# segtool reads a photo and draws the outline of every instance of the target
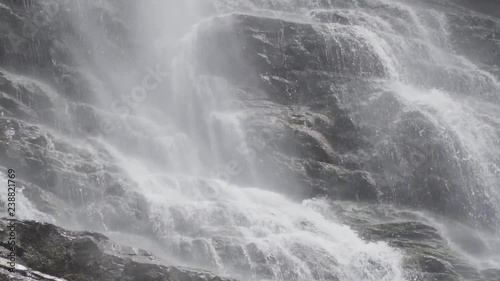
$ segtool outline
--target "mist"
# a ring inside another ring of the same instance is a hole
[[[360,0],[356,1],[247,0],[170,0],[102,1],[51,1],[22,5],[1,1],[2,28],[10,32],[0,38],[4,47],[16,36],[25,39],[0,50],[0,93],[2,166],[19,174],[18,219],[46,222],[72,230],[99,232],[126,246],[148,250],[168,264],[210,271],[217,275],[243,281],[369,280],[491,280],[500,267],[500,198],[497,185],[500,181],[500,88],[498,40],[500,20],[483,6],[459,1]],[[37,11],[47,18],[35,26],[31,35],[17,35],[17,26],[26,25]],[[8,202],[8,197],[0,193],[0,203]],[[0,173],[3,182],[9,175]]]

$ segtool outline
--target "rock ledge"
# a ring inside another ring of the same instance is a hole
[[[12,273],[8,271],[9,267],[6,259],[9,252],[8,238],[10,234],[8,227],[9,221],[4,218],[0,220],[0,279],[16,281],[46,280],[90,281],[199,281],[235,281],[220,277],[205,271],[166,265],[164,261],[143,250],[123,246],[115,243],[105,236],[99,233],[70,231],[50,224],[33,221],[17,221],[15,230],[17,243],[17,250],[16,271]]]

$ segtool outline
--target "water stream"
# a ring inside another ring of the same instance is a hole
[[[269,142],[275,133],[267,128],[259,132],[249,131],[248,121],[255,113],[242,103],[232,81],[215,70],[203,69],[204,57],[229,55],[238,42],[226,41],[227,47],[215,52],[203,43],[215,26],[235,13],[309,24],[335,48],[325,54],[332,70],[342,73],[354,72],[377,90],[366,92],[354,90],[341,92],[338,97],[341,108],[347,111],[373,148],[362,152],[371,157],[365,164],[369,172],[378,173],[373,179],[392,192],[380,190],[403,205],[418,197],[418,204],[408,203],[411,207],[429,209],[454,219],[455,215],[490,227],[489,234],[476,234],[495,245],[499,233],[500,133],[500,83],[493,71],[470,56],[457,50],[453,22],[461,20],[448,15],[462,9],[451,1],[362,0],[215,0],[208,3],[201,1],[146,0],[131,4],[125,16],[116,13],[117,20],[127,22],[137,44],[134,55],[123,59],[114,58],[106,50],[101,28],[94,26],[85,1],[67,4],[89,21],[78,22],[94,62],[80,61],[80,71],[88,77],[97,102],[92,107],[101,117],[96,121],[105,133],[82,140],[76,132],[50,131],[53,136],[72,142],[109,166],[121,171],[134,192],[143,195],[148,209],[146,221],[156,241],[145,248],[162,247],[156,252],[173,262],[206,269],[242,280],[304,281],[315,280],[395,281],[406,279],[403,268],[404,252],[381,242],[367,242],[333,214],[325,215],[333,198],[302,199],[259,184],[263,178],[255,168],[260,162],[253,156],[259,141]],[[474,255],[453,234],[452,227],[438,218],[418,212],[420,220],[435,226],[463,256],[467,256],[478,268],[499,266],[499,254],[492,250]],[[107,218],[106,206],[91,203],[95,196],[83,188],[68,195],[83,209],[91,205],[97,214],[92,223],[82,222],[71,227],[97,229],[117,237],[121,236]],[[60,109],[62,127],[81,126],[74,109],[83,105],[77,102],[63,102]],[[17,216],[53,222],[57,220],[26,203]],[[234,73],[250,73],[254,68],[235,63],[222,66]],[[413,186],[425,187],[436,186],[434,193],[421,194]],[[114,9],[105,1],[91,3],[103,9]],[[439,201],[446,193],[441,190],[449,191],[457,197]],[[251,135],[268,136],[255,142]],[[127,68],[138,61],[141,69]],[[111,206],[121,205],[120,199]],[[463,209],[455,202],[463,202]]]

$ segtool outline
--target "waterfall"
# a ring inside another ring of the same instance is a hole
[[[488,41],[480,49],[458,36],[467,31],[483,38],[495,36],[476,26],[500,28],[500,19],[477,15],[452,1],[366,0],[225,0],[201,1],[147,0],[117,4],[110,1],[66,1],[58,7],[68,15],[64,20],[77,35],[64,37],[71,63],[56,66],[69,77],[45,86],[42,76],[29,80],[29,75],[0,68],[1,76],[17,82],[17,93],[35,87],[55,106],[47,111],[48,120],[33,120],[37,128],[7,122],[15,136],[26,130],[20,139],[35,143],[42,137],[50,145],[47,160],[54,167],[23,178],[30,193],[21,190],[21,218],[54,222],[71,228],[97,230],[116,237],[127,234],[154,240],[154,246],[140,244],[173,263],[204,269],[243,281],[376,280],[416,280],[406,265],[410,259],[401,244],[362,238],[358,223],[350,223],[331,209],[335,202],[368,201],[378,206],[390,205],[408,215],[404,220],[424,222],[435,227],[451,247],[480,270],[500,266],[500,254],[493,250],[475,255],[452,230],[449,220],[463,222],[479,240],[496,245],[500,231],[500,87],[498,67],[487,59],[498,54],[499,40]],[[360,211],[358,220],[370,225],[393,223],[371,206],[365,208],[384,219],[365,219]],[[44,213],[34,197],[53,203],[60,212]],[[38,183],[43,178],[49,192],[32,187]],[[8,201],[2,192],[0,201]]]
[[[150,209],[149,219],[152,223],[152,230],[166,249],[167,255],[182,263],[211,270],[220,274],[236,277],[242,280],[331,280],[336,277],[342,280],[402,280],[401,254],[384,243],[367,243],[358,237],[354,231],[338,223],[325,219],[313,206],[324,204],[321,200],[312,205],[308,201],[295,202],[282,195],[261,189],[257,186],[239,184],[238,179],[246,174],[250,177],[256,173],[244,169],[251,169],[253,160],[250,151],[259,148],[249,137],[250,133],[241,122],[253,113],[240,104],[231,87],[224,77],[202,72],[199,68],[199,55],[204,56],[203,45],[197,45],[200,33],[207,32],[206,27],[211,23],[202,21],[191,27],[179,40],[179,52],[167,63],[161,65],[169,79],[147,94],[155,96],[155,104],[139,105],[133,118],[147,131],[154,132],[155,137],[162,136],[169,140],[166,149],[159,150],[155,158],[130,155],[128,146],[118,147],[112,141],[100,140],[101,144],[112,156],[133,182],[134,190],[144,196]],[[161,159],[162,166],[155,160]],[[239,71],[236,64],[233,71]]]

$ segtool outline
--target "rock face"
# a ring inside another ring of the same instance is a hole
[[[228,107],[245,113],[241,120],[249,146],[243,148],[225,139],[228,134],[219,126],[204,129],[196,137],[203,140],[220,140],[208,151],[197,151],[209,164],[212,150],[225,151],[222,161],[237,159],[241,169],[234,182],[246,186],[253,185],[277,191],[299,200],[325,196],[331,200],[383,203],[428,210],[482,228],[499,230],[497,185],[500,180],[500,124],[497,119],[500,102],[498,78],[500,25],[497,18],[469,11],[470,1],[399,1],[259,1],[226,2],[221,9],[230,13],[208,19],[194,32],[193,57],[197,76],[220,79],[239,102]],[[155,217],[147,198],[138,192],[130,171],[124,169],[116,152],[102,142],[130,151],[130,155],[152,159],[153,166],[168,169],[177,165],[162,155],[183,154],[167,145],[157,129],[132,114],[136,108],[116,113],[116,107],[103,107],[101,103],[113,104],[117,96],[137,85],[114,81],[107,74],[118,72],[131,80],[142,79],[135,69],[143,69],[143,62],[136,55],[137,42],[132,42],[130,23],[135,1],[87,1],[83,14],[69,1],[21,1],[7,0],[0,3],[0,169],[14,168],[20,176],[18,183],[23,197],[29,204],[20,209],[21,215],[95,231],[119,231],[161,239],[170,234],[161,227],[196,235],[181,213],[172,212],[172,222]],[[10,275],[11,280],[130,280],[224,280],[207,273],[154,264],[146,252],[116,245],[100,234],[68,231],[51,225],[25,221],[19,223],[21,263],[29,268]],[[496,268],[478,272],[457,258],[434,228],[411,220],[407,222],[350,223],[368,240],[384,241],[406,252],[409,276],[417,280],[495,280]],[[239,248],[216,235],[210,242],[222,261],[237,269],[250,272],[250,262],[266,264],[265,257],[255,247]],[[182,243],[173,251],[187,260],[204,260],[209,248],[202,239],[194,239],[188,243]],[[199,112],[210,105],[198,96],[184,105]],[[151,111],[180,110],[165,106],[161,98],[150,98]],[[104,44],[92,46],[83,27],[94,30]],[[190,120],[187,112],[181,122],[205,124],[203,120]],[[39,22],[35,16],[42,11],[48,22]],[[198,180],[188,185],[205,186],[205,181]],[[432,98],[422,98],[422,92],[434,93]],[[271,277],[270,269],[262,266],[261,271]],[[5,206],[5,197],[0,198],[0,209]],[[0,269],[0,277],[8,276],[4,269]],[[102,102],[103,95],[112,99]]]
[[[118,118],[110,121],[115,127],[105,131],[98,120],[106,114],[106,110],[96,106],[96,91],[91,88],[88,75],[84,74],[81,59],[92,65],[99,59],[86,51],[87,46],[80,25],[76,24],[75,17],[82,22],[91,22],[105,28],[102,35],[108,43],[96,52],[124,68],[124,57],[132,57],[127,47],[133,44],[125,42],[127,29],[119,19],[127,13],[126,5],[111,9],[91,2],[84,10],[89,13],[76,13],[71,1],[54,2],[8,1],[0,5],[1,27],[4,31],[0,37],[0,137],[1,155],[0,166],[11,168],[24,175],[21,181],[25,196],[32,202],[35,209],[45,213],[42,218],[72,224],[75,218],[92,229],[101,230],[107,227],[113,228],[130,224],[118,218],[134,217],[138,219],[135,229],[149,230],[138,221],[147,216],[143,197],[131,191],[131,183],[120,168],[114,163],[110,154],[103,149],[99,153],[89,147],[98,145],[95,137],[115,135],[125,123]],[[154,153],[159,147],[149,146],[144,153]],[[110,215],[111,221],[99,216],[101,211]],[[44,16],[45,22],[36,22],[36,15]],[[101,205],[92,207],[84,202],[92,202]],[[123,140],[131,137],[127,135],[119,137]],[[96,219],[102,222],[99,226],[95,224]],[[100,204],[104,200],[112,204]],[[135,123],[129,120],[128,127]]]
[[[155,154],[160,148],[149,143],[156,132],[139,133],[144,127],[134,120],[123,121],[112,116],[113,129],[104,130],[98,120],[107,115],[107,108],[99,108],[96,102],[100,93],[92,87],[82,63],[95,67],[104,57],[107,62],[126,69],[136,69],[140,67],[123,64],[130,61],[132,44],[128,41],[127,29],[121,21],[133,5],[122,2],[112,6],[91,2],[80,13],[73,8],[74,1],[0,1],[0,110],[0,166],[3,171],[14,169],[20,178],[16,179],[18,191],[19,216],[101,231],[130,228],[129,233],[149,235],[152,231],[144,196],[133,191],[131,181],[106,149],[94,150],[103,134],[111,138],[118,133],[123,144],[132,137],[123,126],[139,126],[134,131],[142,136],[133,140],[140,154]],[[13,274],[6,271],[2,260],[0,279],[5,280],[99,280],[225,280],[200,270],[196,271],[152,264],[158,261],[145,252],[116,245],[103,236],[95,233],[80,233],[64,230],[51,225],[25,221],[18,224],[20,248],[19,264],[26,265]],[[101,58],[87,52],[87,39],[83,37],[82,22],[92,23],[100,27],[105,44],[94,50]],[[7,199],[1,194],[0,210],[4,211]],[[2,221],[2,239],[7,235]],[[43,17],[43,22],[37,21],[36,15]]]
[[[449,226],[454,235],[445,235],[442,226],[431,223],[428,216],[411,210],[399,210],[389,206],[360,203],[339,202],[334,204],[333,211],[342,222],[351,225],[364,240],[371,241],[383,241],[405,253],[405,258],[402,265],[406,270],[406,279],[411,280],[433,281],[444,280],[483,280],[494,281],[498,280],[498,275],[493,276],[494,268],[480,270],[471,265],[465,257],[455,252],[457,245],[464,245],[469,255],[483,254],[494,248],[498,242],[489,245],[475,235],[471,230],[460,225],[455,229],[450,224]],[[492,250],[493,254],[497,250]]]
[[[407,254],[407,258],[405,266],[408,268],[410,279],[425,280],[459,280],[462,278],[469,280],[480,280],[482,276],[465,262],[458,260],[442,237],[438,234],[436,229],[417,222],[405,222],[403,223],[393,223],[379,224],[363,227],[360,232],[361,236],[369,240],[382,241],[387,241],[392,246],[403,249]]]
[[[198,56],[200,73],[224,77],[242,101],[245,108],[253,113],[245,122],[249,130],[267,128],[273,139],[263,141],[256,150],[257,174],[261,174],[260,184],[286,190],[300,198],[322,195],[337,199],[391,202],[428,209],[488,226],[497,224],[496,212],[481,173],[485,170],[466,158],[474,156],[452,129],[444,133],[420,110],[410,110],[394,90],[387,90],[381,81],[392,77],[394,70],[384,53],[364,29],[373,28],[364,22],[365,13],[383,17],[393,33],[408,36],[406,41],[391,42],[408,46],[405,51],[392,50],[406,66],[401,75],[422,82],[428,87],[442,87],[462,93],[481,93],[488,102],[496,99],[490,78],[481,72],[471,76],[454,68],[443,68],[431,61],[429,46],[416,47],[421,36],[400,21],[415,21],[405,6],[389,6],[360,0],[360,12],[324,11],[298,2],[296,8],[310,8],[309,22],[239,14],[215,18],[198,32]],[[103,228],[111,226],[124,211],[137,217],[147,217],[141,196],[133,193],[123,171],[116,167],[104,148],[97,156],[74,144],[75,138],[87,138],[100,130],[97,121],[107,114],[94,103],[96,96],[79,67],[81,59],[96,65],[96,58],[70,48],[84,43],[79,25],[73,24],[71,6],[59,4],[53,16],[46,6],[26,1],[25,5],[9,2],[1,7],[3,29],[9,31],[2,36],[0,102],[2,113],[2,165],[19,168],[33,188],[27,190],[31,196],[51,196],[80,205],[93,201],[117,202],[118,198],[134,198],[125,204],[117,203],[108,210],[98,210],[106,214]],[[436,42],[450,45],[454,52],[465,54],[491,70],[496,60],[496,33],[499,29],[496,19],[476,14],[464,16],[464,8],[442,6],[430,1],[432,8],[444,10],[451,42]],[[130,61],[134,43],[124,41],[129,31],[123,21],[129,11],[126,4],[108,9],[97,5],[88,7],[89,15],[79,15],[81,21],[92,22],[95,16],[92,11],[99,15],[97,24],[105,26],[102,36],[111,43],[102,47],[103,57],[116,66]],[[153,137],[155,132],[144,132],[140,122],[113,120],[116,129],[107,137],[116,139],[115,145],[138,144],[138,154],[155,156],[159,148],[148,144],[147,136]],[[420,10],[419,20],[431,38],[439,35],[425,11]],[[49,25],[33,26],[31,15],[41,10],[52,16]],[[318,8],[342,7],[348,9],[353,5],[326,1]],[[82,206],[80,217],[93,217],[92,207]],[[26,25],[32,28],[32,34],[26,34],[14,27]],[[50,130],[66,132],[70,138],[65,140]],[[477,159],[495,163],[497,154],[488,159]],[[248,182],[250,177],[242,175],[238,180]],[[20,135],[10,139],[9,134],[18,131]],[[130,132],[141,130],[142,138]],[[490,171],[491,183],[497,175]],[[229,51],[222,54],[217,51],[223,48]],[[491,124],[493,133],[499,129]],[[387,37],[386,42],[398,39]],[[408,61],[407,57],[421,57]],[[58,206],[44,206],[50,210]],[[480,30],[480,36],[471,30]],[[475,186],[472,193],[468,186]]]
[[[106,236],[97,233],[68,231],[50,224],[46,224],[33,221],[16,221],[17,247],[17,265],[15,275],[8,272],[8,265],[4,264],[4,258],[0,259],[0,277],[4,280],[55,280],[82,281],[86,280],[103,281],[202,281],[231,281],[231,280],[215,276],[208,272],[164,265],[160,259],[143,250],[122,246],[111,241]],[[1,256],[8,255],[7,244],[9,233],[7,220],[0,220],[0,239],[2,241]]]
[[[484,71],[473,75],[464,70],[449,69],[433,62],[430,47],[426,45],[419,49],[408,43],[418,39],[420,35],[412,33],[400,20],[413,21],[404,6],[394,9],[367,3],[360,4],[364,12],[384,15],[396,34],[403,33],[407,41],[401,42],[399,37],[390,36],[384,39],[395,44],[408,44],[408,50],[393,50],[395,58],[406,66],[399,74],[395,74],[384,53],[374,47],[371,37],[359,30],[363,15],[321,12],[312,11],[312,17],[320,22],[312,23],[237,14],[216,18],[201,30],[199,56],[204,69],[201,73],[215,73],[228,78],[254,115],[251,119],[255,124],[271,124],[268,131],[275,132],[273,140],[267,141],[268,148],[257,150],[261,168],[260,174],[268,176],[264,181],[275,186],[293,186],[293,182],[301,182],[302,196],[325,194],[337,199],[395,202],[409,206],[422,207],[457,218],[466,218],[472,223],[478,222],[484,226],[496,225],[498,221],[494,204],[488,200],[491,183],[484,183],[476,162],[463,159],[468,155],[473,157],[454,128],[443,129],[430,119],[425,109],[413,108],[401,97],[408,89],[387,90],[387,86],[380,82],[395,75],[407,76],[407,80],[429,88],[438,87],[463,95],[481,94],[484,101],[497,103],[494,83]],[[472,59],[496,61],[496,40],[486,35],[499,29],[497,20],[477,15],[463,16],[463,9],[445,15],[450,26],[451,38],[454,52],[466,54]],[[487,37],[479,37],[464,28],[465,22],[475,24]],[[421,24],[427,26],[425,11],[421,11]],[[243,65],[240,72],[233,70],[232,64]],[[485,176],[495,178],[497,173],[491,169]],[[222,55],[216,53],[224,47],[230,50]],[[476,160],[497,163],[497,155],[489,160]],[[492,132],[499,133],[497,124],[492,126]],[[226,47],[228,38],[234,43]],[[475,186],[472,193],[468,186]],[[485,50],[474,48],[476,44]],[[344,17],[350,20],[338,20]]]

